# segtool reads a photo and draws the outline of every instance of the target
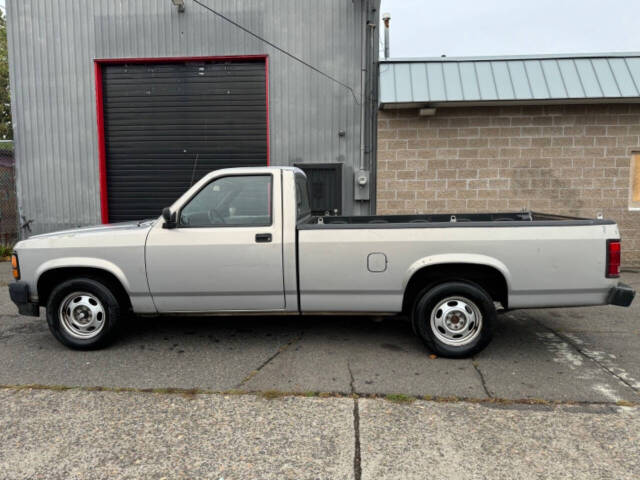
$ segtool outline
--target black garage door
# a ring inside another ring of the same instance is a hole
[[[265,61],[182,61],[173,63],[106,64],[102,66],[103,109],[106,158],[106,174],[109,221],[113,222],[158,217],[163,207],[170,205],[194,182],[210,171],[221,168],[241,166],[263,166],[267,164],[267,122]]]

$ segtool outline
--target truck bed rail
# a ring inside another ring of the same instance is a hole
[[[298,229],[333,228],[433,228],[456,227],[494,227],[543,226],[570,226],[615,224],[612,220],[592,219],[551,214],[528,211],[520,212],[474,213],[439,214],[408,215],[354,216],[334,216],[312,217],[306,222],[298,225]]]

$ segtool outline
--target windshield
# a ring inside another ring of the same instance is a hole
[[[231,225],[236,226],[265,226],[271,224],[271,175],[246,175],[222,177],[214,180],[199,191],[180,212],[180,225],[184,226],[199,227]]]

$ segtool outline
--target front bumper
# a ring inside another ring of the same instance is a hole
[[[610,291],[607,304],[627,307],[630,306],[635,296],[635,290],[628,285],[623,283],[619,283],[616,287],[613,287]]]
[[[35,303],[30,302],[29,297],[29,287],[27,283],[19,281],[9,284],[9,292],[11,301],[18,307],[19,314],[31,316],[39,316],[39,305]]]

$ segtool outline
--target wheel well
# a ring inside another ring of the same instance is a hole
[[[54,288],[61,283],[69,279],[81,277],[90,278],[100,282],[109,288],[116,297],[122,308],[127,309],[131,308],[130,298],[127,292],[117,277],[110,272],[98,268],[76,267],[65,267],[45,271],[39,278],[37,284],[38,297],[40,306],[46,306],[50,295]]]
[[[403,300],[403,313],[410,314],[416,297],[423,289],[433,284],[454,280],[469,281],[477,284],[486,290],[495,302],[499,302],[504,308],[508,308],[508,286],[505,278],[499,270],[489,266],[477,264],[453,263],[448,263],[424,267],[413,274],[406,287]]]

